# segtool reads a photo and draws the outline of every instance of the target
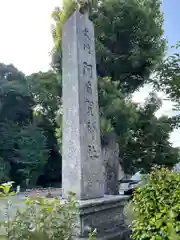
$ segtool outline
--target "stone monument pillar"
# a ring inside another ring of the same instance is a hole
[[[65,24],[63,30],[62,44],[63,54],[63,58],[62,62],[63,66],[63,140],[62,156],[63,158],[62,173],[62,184],[65,195],[70,190],[74,192],[78,198],[82,200],[103,197],[104,195],[104,188],[103,165],[101,155],[99,116],[97,85],[95,52],[94,33],[93,23],[84,15],[76,11],[69,20]]]
[[[96,68],[94,34],[94,28],[92,23],[87,16],[76,11],[67,21],[63,26],[62,43],[63,96],[63,142],[62,153],[62,187],[64,196],[67,196],[68,191],[74,192],[79,201],[79,237],[88,237],[88,233],[87,229],[97,229],[97,237],[104,239],[114,239],[115,236],[119,236],[123,234],[123,209],[124,203],[127,197],[117,196],[104,196],[104,179],[103,162],[101,152],[99,116]]]

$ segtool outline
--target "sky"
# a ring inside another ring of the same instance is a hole
[[[180,23],[180,18],[178,15],[180,7],[180,0],[162,0],[162,10],[164,14],[164,20],[165,18],[164,27],[165,32],[164,34],[168,41],[170,46],[175,45],[180,39],[180,33],[179,29]],[[158,111],[156,115],[160,116],[164,114],[169,116],[173,116],[177,113],[173,111],[173,103],[169,101],[163,101],[163,103],[162,108]],[[139,102],[143,102],[143,101],[148,95],[151,89],[149,86],[144,86],[144,88],[134,95],[134,101]],[[174,130],[171,135],[170,140],[173,144],[173,146],[178,147],[180,147],[180,129]],[[160,93],[157,95],[163,99],[167,97],[163,94],[163,93]],[[170,54],[171,52],[172,51],[167,52]]]
[[[51,13],[55,7],[61,5],[61,0],[0,0],[0,62],[7,64],[13,63],[17,68],[26,74],[30,74],[34,72],[43,71],[47,71],[50,63],[50,51],[52,50],[53,44],[51,36]],[[165,21],[164,25],[165,31],[164,35],[168,40],[170,45],[174,45],[180,38],[180,33],[179,29],[180,23],[180,17],[177,16],[180,8],[180,0],[163,0],[162,10],[164,14]],[[172,103],[168,101],[164,101],[161,109],[158,111],[157,116],[164,114],[173,115],[174,113],[172,109]],[[143,102],[144,98],[148,96],[149,90],[149,86],[146,86],[134,95],[134,101],[139,102]],[[180,146],[180,130],[176,130],[171,135],[170,139],[174,146]],[[164,94],[160,93],[159,96],[164,98]]]
[[[51,14],[54,8],[60,4],[61,0],[45,0],[47,1],[39,0],[0,0],[0,62],[7,64],[12,63],[20,70],[27,74],[41,70],[45,71],[49,68],[50,58],[49,53],[52,49],[53,44],[51,36]]]
[[[179,13],[180,7],[180,0],[162,0],[163,3],[162,8],[163,13],[164,11],[165,24],[164,22],[165,30],[165,35],[167,38],[170,44],[172,45],[176,44],[176,42],[180,40],[180,33],[179,29],[180,23]]]

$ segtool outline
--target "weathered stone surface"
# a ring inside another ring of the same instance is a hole
[[[105,194],[108,195],[118,195],[119,193],[119,187],[118,180],[120,179],[119,172],[120,165],[119,164],[119,147],[116,141],[116,135],[113,133],[109,133],[104,136],[102,144],[102,155],[104,168],[105,184]]]
[[[76,11],[69,20],[65,24],[63,30],[62,42],[63,56],[63,124],[62,181],[62,186],[65,198],[69,190],[74,192],[79,200],[79,221],[77,224],[77,239],[88,239],[90,229],[97,229],[96,238],[101,240],[120,239],[125,240],[124,233],[128,230],[124,221],[123,211],[124,205],[129,198],[125,196],[104,196],[104,165],[101,151],[98,102],[96,69],[94,35],[94,30],[92,22],[88,20],[87,16],[83,15]],[[108,143],[109,148],[113,146],[113,150],[106,154],[104,162],[110,164],[110,168],[106,169],[107,176],[112,176],[107,185],[107,192],[111,193],[108,186],[112,187],[113,183],[118,177],[118,170],[112,178],[113,169],[117,166],[117,159],[112,163],[110,163],[110,155],[118,156],[118,151],[114,142]],[[112,190],[117,192],[117,186]]]
[[[79,238],[89,239],[88,238],[88,236],[90,229],[92,230],[96,229],[96,238],[99,239],[105,240],[106,239],[117,239],[122,240],[120,239],[126,240],[125,236],[128,235],[129,229],[128,231],[127,225],[126,225],[124,220],[123,209],[125,204],[129,198],[126,196],[113,196],[107,195],[103,197],[104,198],[82,201],[80,201],[80,221]]]
[[[62,187],[64,191],[64,196],[66,196],[69,190],[73,191],[76,195],[78,199],[92,199],[104,196],[104,187],[103,164],[101,156],[100,131],[99,124],[99,113],[97,88],[96,65],[95,57],[94,28],[92,22],[84,15],[80,14],[79,12],[75,12],[69,20],[65,24],[63,28],[62,44],[63,58],[63,131],[62,176]]]

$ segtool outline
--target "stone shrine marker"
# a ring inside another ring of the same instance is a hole
[[[93,24],[86,15],[83,15],[76,11],[66,22],[63,28],[62,42],[63,58],[62,62],[63,76],[63,130],[62,177],[62,187],[66,197],[69,190],[75,193],[78,199],[83,200],[99,198],[104,196],[104,186],[103,163],[101,156],[100,129],[99,122],[99,115],[98,98],[97,85],[96,66],[95,53],[94,30]]]
[[[96,236],[103,240],[125,239],[124,235],[126,228],[124,225],[123,208],[128,197],[120,196],[104,195],[104,169],[101,151],[98,99],[95,52],[94,33],[94,28],[92,23],[87,16],[76,11],[67,21],[63,27],[62,44],[63,56],[62,60],[63,78],[63,127],[62,180],[63,196],[67,196],[68,191],[74,192],[79,201],[79,217],[77,229],[76,239],[89,239],[89,230],[97,229]]]

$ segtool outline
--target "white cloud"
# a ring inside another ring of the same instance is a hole
[[[149,94],[152,90],[152,86],[148,84],[143,87],[138,90],[140,91],[135,92],[133,95],[133,101],[137,103],[144,103],[145,99],[147,98]]]
[[[6,64],[13,63],[17,68],[21,70],[27,74],[41,70],[47,70],[49,67],[50,59],[49,52],[51,51],[53,44],[51,36],[51,14],[54,8],[55,7],[60,5],[61,0],[54,0],[48,1],[38,0],[15,0],[17,1],[9,0],[2,0],[0,3],[0,27],[1,31],[0,42],[0,61]]]
[[[163,93],[161,92],[157,94],[160,99],[161,97],[162,101],[162,107],[156,112],[156,116],[159,117],[163,115],[172,116],[176,115],[178,113],[173,110],[173,102],[166,100],[166,95]],[[149,94],[153,89],[150,85],[146,85],[138,91],[133,95],[133,101],[139,103],[144,103],[145,98],[147,98]],[[180,129],[175,129],[171,134],[170,138],[170,142],[172,143],[174,147],[179,147],[180,145]]]

